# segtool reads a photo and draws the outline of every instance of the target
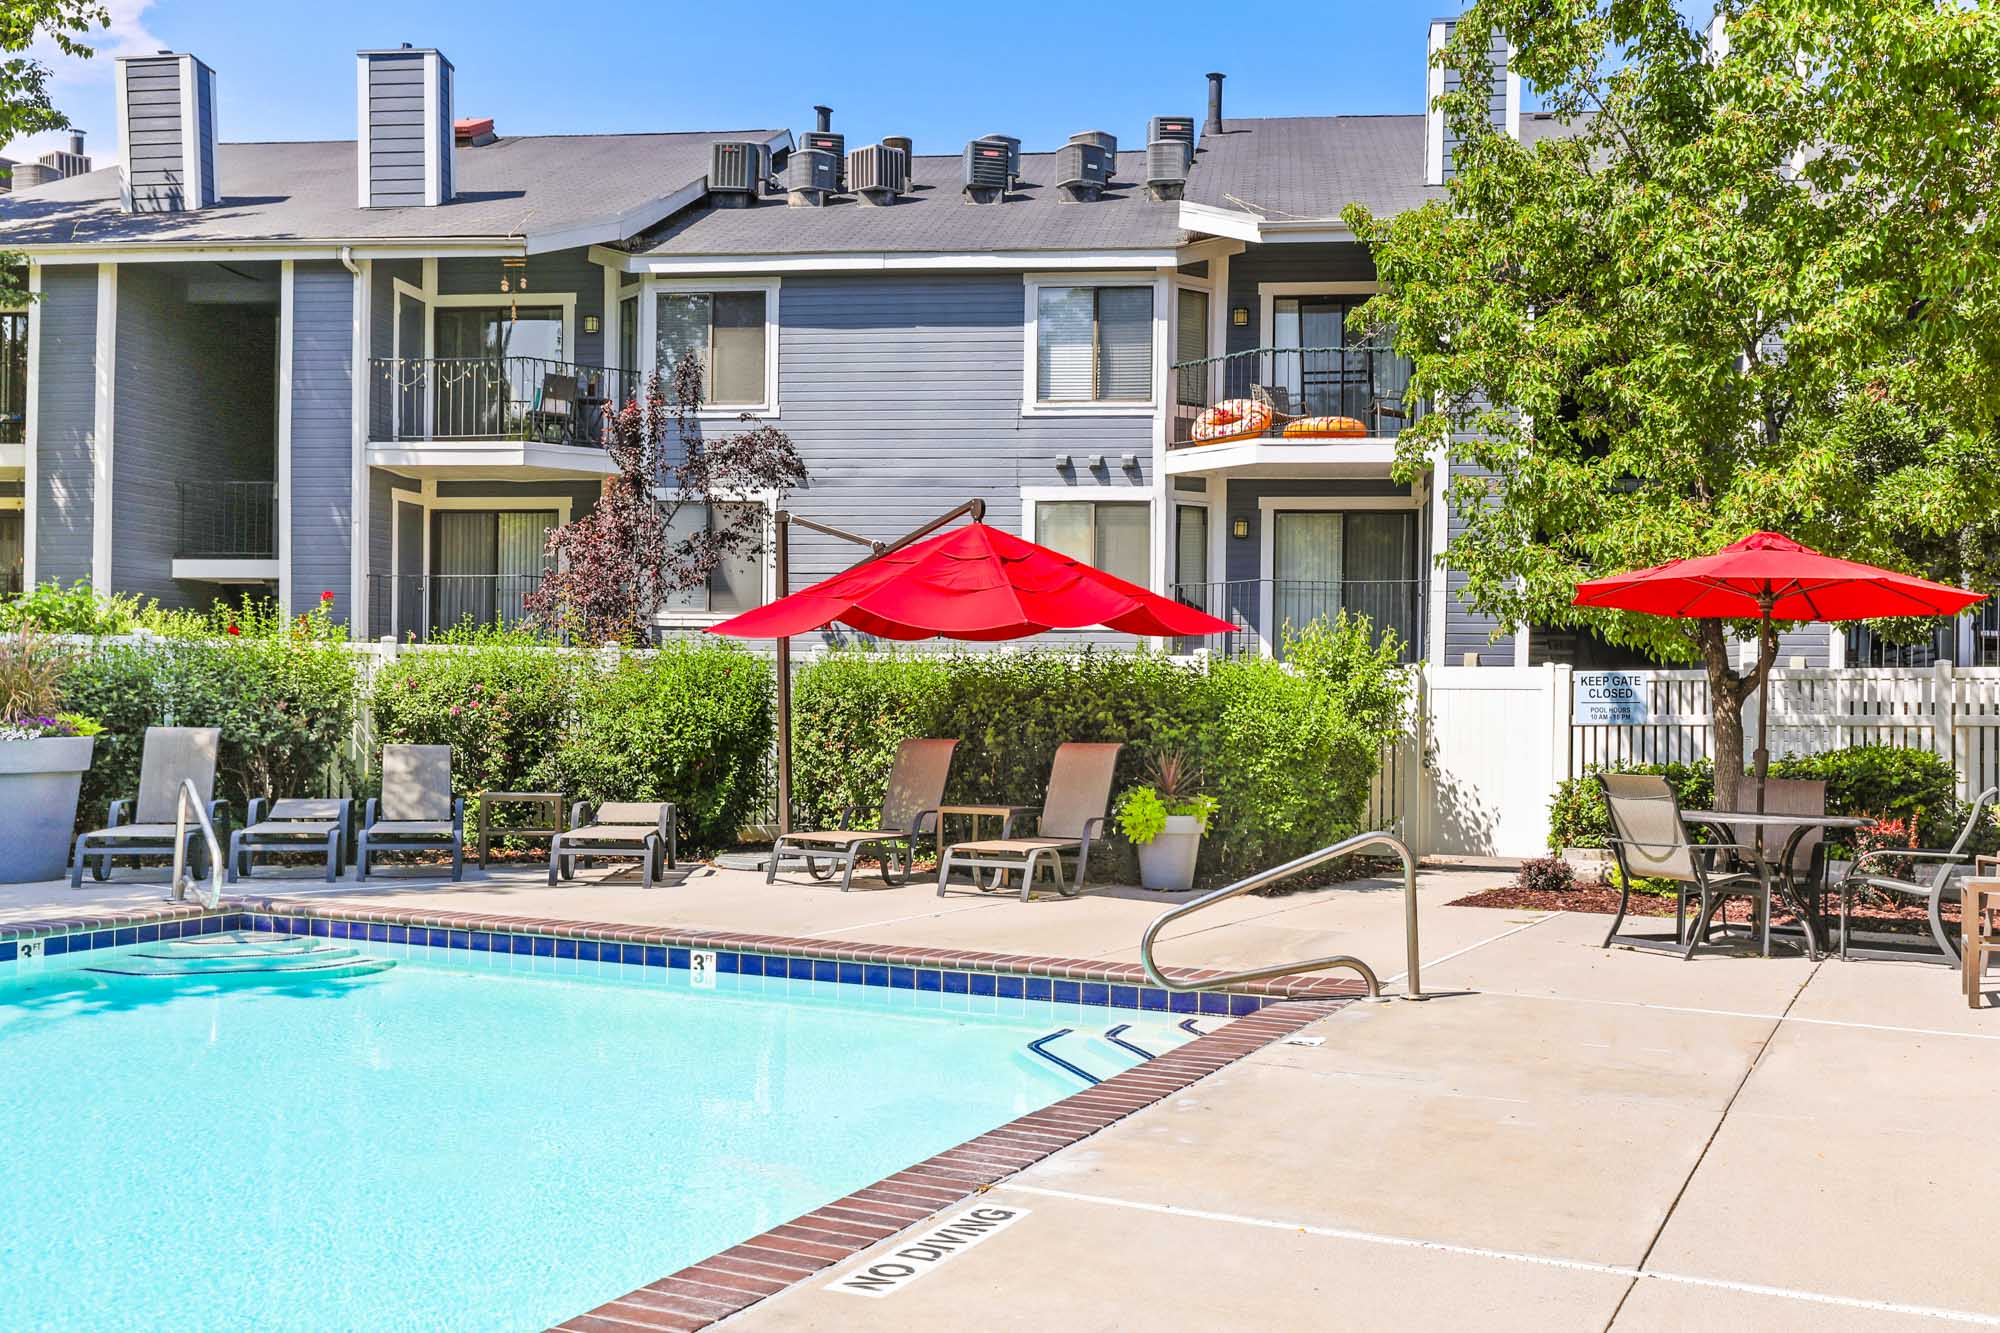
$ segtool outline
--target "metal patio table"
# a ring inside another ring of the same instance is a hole
[[[1681,812],[1684,823],[1702,823],[1725,833],[1725,840],[1756,851],[1757,871],[1766,891],[1766,907],[1761,924],[1761,954],[1770,957],[1770,902],[1780,896],[1799,918],[1804,936],[1807,958],[1819,959],[1826,951],[1821,942],[1825,920],[1818,894],[1811,902],[1801,895],[1791,867],[1797,846],[1809,828],[1819,828],[1827,832],[1850,831],[1871,825],[1875,821],[1858,816],[1689,810]],[[1763,844],[1762,831],[1769,828],[1793,829],[1775,858]],[[1755,833],[1752,840],[1745,840],[1738,830]]]

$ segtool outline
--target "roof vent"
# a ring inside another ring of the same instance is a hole
[[[726,140],[712,143],[708,188],[716,207],[748,207],[754,204],[764,177],[768,174],[766,164],[767,145],[754,141]]]
[[[1107,180],[1116,176],[1117,137],[1105,131],[1091,130],[1072,135],[1069,142],[1073,144],[1084,144],[1093,145],[1103,150],[1105,157],[1105,175]]]
[[[792,153],[787,164],[785,182],[789,205],[797,207],[823,206],[828,197],[837,191],[840,177],[840,163],[832,154],[818,149],[804,148]]]
[[[1095,201],[1109,178],[1108,157],[1103,148],[1095,144],[1073,142],[1058,150],[1056,157],[1056,185],[1066,198],[1080,202]]]
[[[964,150],[963,161],[964,194],[971,203],[996,203],[1002,199],[1010,183],[1010,146],[1003,138],[995,136],[969,141]]]
[[[909,136],[884,136],[881,142],[884,147],[901,149],[904,155],[906,171],[906,189],[914,181],[915,159],[913,141]]]
[[[1148,145],[1146,181],[1150,195],[1157,201],[1180,200],[1183,196],[1188,167],[1185,143],[1178,140],[1159,140]]]
[[[1017,137],[1001,134],[990,134],[981,136],[981,140],[998,142],[1006,145],[1008,152],[1008,185],[1010,189],[1019,184],[1021,171],[1021,140]]]
[[[848,156],[847,174],[853,190],[867,203],[877,205],[893,203],[896,196],[906,191],[908,183],[907,158],[902,149],[881,144],[861,147]]]
[[[215,74],[195,56],[168,52],[152,56],[119,58],[116,62],[116,88],[119,120],[121,206],[128,212],[152,213],[179,212],[211,206],[217,202],[215,159]],[[45,157],[43,161],[70,175],[62,164]],[[80,152],[80,143],[72,143],[72,152]]]
[[[62,178],[56,168],[39,163],[20,162],[14,164],[11,169],[11,188],[16,191],[33,188]]]
[[[462,118],[454,120],[454,143],[459,146],[484,146],[497,141],[493,117],[479,118]]]

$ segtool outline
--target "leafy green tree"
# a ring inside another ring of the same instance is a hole
[[[1467,600],[1503,623],[1585,628],[1664,661],[1701,662],[1712,686],[1717,758],[1727,799],[1743,769],[1742,707],[1772,666],[1776,641],[1762,641],[1754,670],[1733,667],[1730,639],[1755,627],[1571,608],[1575,581],[1711,551],[1758,528],[1776,529],[1832,553],[1952,579],[1980,575],[2000,487],[2000,7],[1947,0],[1724,0],[1718,43],[1667,0],[1475,0],[1437,61],[1475,75],[1441,104],[1460,147],[1446,198],[1387,220],[1350,209],[1349,223],[1373,248],[1384,290],[1356,316],[1416,361],[1412,391],[1439,407],[1402,434],[1398,468],[1407,477],[1445,460],[1461,464],[1448,498],[1466,525],[1447,558],[1467,575]],[[1514,67],[1568,131],[1518,142],[1490,128],[1481,91],[1487,34],[1498,31],[1515,46]]]
[[[11,143],[29,135],[70,128],[69,119],[53,104],[48,87],[52,72],[46,64],[27,53],[38,40],[45,40],[70,57],[88,58],[95,53],[82,37],[92,29],[108,28],[109,16],[104,5],[93,0],[5,0],[0,5],[0,63],[0,143]],[[0,251],[0,306],[20,306],[28,299],[23,255]]]

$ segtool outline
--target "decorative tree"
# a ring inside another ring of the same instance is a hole
[[[691,351],[675,366],[669,386],[657,372],[648,377],[643,394],[606,413],[604,445],[618,467],[589,514],[551,531],[544,553],[550,568],[526,601],[526,611],[544,626],[596,641],[612,638],[634,643],[647,637],[652,614],[670,591],[701,586],[731,556],[762,549],[764,526],[761,505],[711,509],[711,499],[750,495],[782,497],[806,479],[806,470],[788,435],[746,413],[738,419],[748,427],[712,440],[701,436],[702,369]],[[684,512],[701,522],[677,522]]]
[[[80,38],[92,28],[108,28],[110,17],[104,5],[93,0],[10,0],[0,6],[0,52],[8,53],[0,62],[0,144],[13,143],[27,136],[71,127],[68,118],[53,105],[48,88],[52,72],[46,64],[24,53],[39,41],[47,41],[69,57],[90,58],[95,51]],[[30,300],[25,280],[25,259],[20,253],[0,251],[0,307],[18,308]]]
[[[1452,462],[1448,500],[1464,524],[1445,558],[1467,576],[1467,600],[1503,625],[1579,626],[1664,661],[1700,661],[1712,686],[1718,794],[1729,801],[1743,773],[1742,707],[1772,667],[1776,642],[1762,642],[1754,669],[1733,667],[1730,641],[1755,627],[1572,608],[1576,580],[1709,552],[1758,528],[1775,528],[1830,553],[1962,579],[2000,497],[2000,9],[1945,0],[1758,0],[1721,6],[1721,43],[1688,23],[1670,0],[1474,0],[1437,62],[1473,75],[1440,102],[1460,146],[1446,198],[1384,221],[1351,208],[1349,225],[1372,246],[1383,289],[1356,317],[1415,360],[1412,395],[1436,406],[1401,435],[1398,470],[1407,479]],[[1520,143],[1492,129],[1483,90],[1488,33],[1513,43],[1516,69],[1570,132]]]

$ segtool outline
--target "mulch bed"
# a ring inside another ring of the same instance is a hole
[[[1465,896],[1447,905],[1547,912],[1557,911],[1610,915],[1618,911],[1619,891],[1604,885],[1581,885],[1565,890],[1530,890],[1511,884]],[[1927,909],[1921,902],[1895,903],[1856,903],[1854,917],[1857,922],[1866,922],[1871,930],[1928,935]],[[1634,892],[1627,910],[1630,917],[1673,917],[1676,901],[1669,896]],[[1723,919],[1733,923],[1747,923],[1751,917],[1751,903],[1739,898],[1725,903]],[[1830,918],[1838,914],[1838,896],[1828,894],[1823,907]],[[1956,903],[1948,903],[1941,912],[1947,922],[1956,922],[1958,915]],[[1782,910],[1772,917],[1774,924],[1793,924],[1796,917]]]

